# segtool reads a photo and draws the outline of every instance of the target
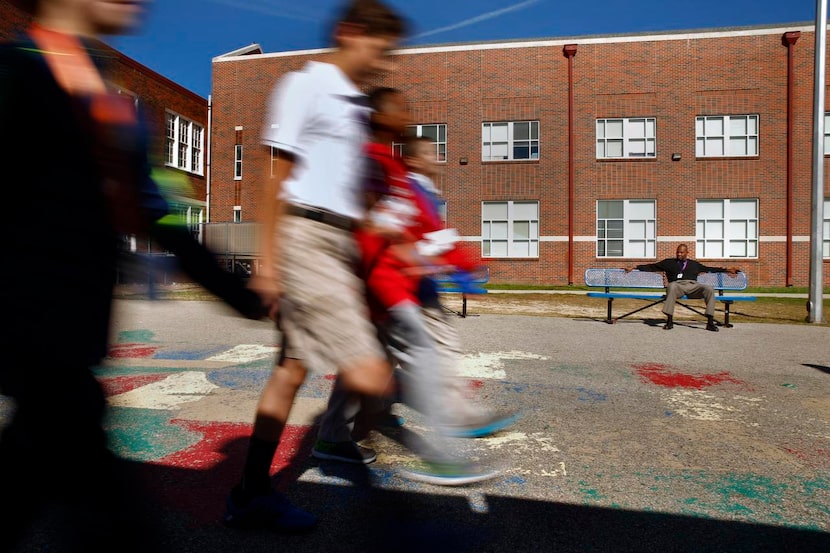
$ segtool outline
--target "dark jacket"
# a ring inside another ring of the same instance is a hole
[[[12,357],[10,364],[41,365],[58,359],[63,366],[94,365],[106,354],[119,238],[103,188],[89,113],[55,81],[45,59],[27,36],[16,42],[0,45],[0,166],[3,172],[4,213],[0,220],[0,234],[4,239],[4,262],[0,277],[0,300],[9,324],[0,341],[1,350]],[[179,256],[184,269],[206,287],[252,318],[263,314],[259,300],[242,283],[221,269],[211,254],[184,231],[153,224],[166,213],[166,205],[149,175],[146,126],[139,124],[125,135],[132,146],[122,165],[138,179],[141,210],[148,235]]]
[[[727,272],[727,269],[722,267],[708,267],[692,259],[687,258],[684,262],[678,263],[678,258],[667,258],[657,263],[649,264],[637,265],[636,269],[641,271],[656,272],[665,272],[668,282],[672,282],[678,280],[678,275],[682,274],[682,280],[696,280],[700,273],[720,273]]]

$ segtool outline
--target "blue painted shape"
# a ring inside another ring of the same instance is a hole
[[[194,350],[167,350],[157,351],[153,357],[154,359],[173,360],[203,360],[209,357],[228,350],[228,347],[215,347],[213,348]]]

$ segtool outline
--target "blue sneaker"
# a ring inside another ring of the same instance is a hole
[[[250,529],[255,528],[263,528],[272,529],[284,532],[302,532],[310,530],[317,524],[317,517],[292,505],[286,497],[278,492],[274,491],[270,494],[256,496],[244,505],[237,504],[231,496],[228,499],[223,521],[227,526]]]
[[[515,423],[520,417],[520,412],[502,413],[497,412],[488,415],[480,420],[468,424],[448,426],[444,428],[444,434],[451,437],[464,438],[476,438],[488,436],[506,428]]]

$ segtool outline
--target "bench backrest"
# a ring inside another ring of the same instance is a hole
[[[590,268],[585,270],[585,282],[586,286],[613,288],[611,287],[630,288],[664,288],[663,272],[634,271],[628,272],[622,269],[614,268]],[[726,273],[703,273],[698,276],[698,282],[711,285],[717,290],[744,290],[747,286],[747,279],[746,274],[741,272],[733,276]]]

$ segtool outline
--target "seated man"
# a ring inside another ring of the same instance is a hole
[[[633,270],[653,272],[664,272],[668,281],[666,297],[663,308],[663,312],[667,317],[667,321],[663,328],[669,330],[673,328],[673,316],[676,300],[685,295],[690,298],[704,298],[706,302],[706,311],[707,321],[706,330],[715,332],[719,330],[714,321],[715,303],[715,292],[711,285],[698,283],[697,278],[700,273],[726,273],[734,275],[741,271],[737,268],[707,267],[692,259],[688,259],[688,247],[684,243],[677,246],[676,258],[668,258],[656,263],[638,265],[634,267],[624,268],[627,273]]]

